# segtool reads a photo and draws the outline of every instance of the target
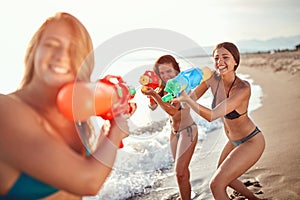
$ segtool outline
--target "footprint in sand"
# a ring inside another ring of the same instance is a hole
[[[253,192],[257,195],[263,194],[262,189],[261,191],[262,186],[261,185],[258,181],[254,180],[248,180],[243,182],[246,187],[247,187]],[[239,193],[240,192],[235,191],[234,190],[230,196],[230,199],[233,200],[246,200],[246,198]]]

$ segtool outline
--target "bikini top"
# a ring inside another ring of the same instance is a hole
[[[59,190],[42,182],[24,173],[21,173],[19,177],[13,186],[7,194],[3,196],[0,195],[0,200],[20,199],[29,200],[36,199],[40,199],[50,195],[58,191]]]
[[[28,175],[24,173],[21,173],[19,177],[7,194],[3,196],[0,195],[0,200],[13,200],[17,199],[28,200],[39,199],[44,198],[52,194],[57,193],[58,189],[51,186]],[[79,129],[81,135],[82,133],[83,135],[84,127],[83,125],[86,125],[86,123],[81,123],[83,124],[76,124]],[[90,155],[90,151],[87,147],[86,150],[86,155]],[[86,143],[84,136],[83,138]]]
[[[240,114],[235,110],[233,110],[233,111],[225,115],[224,118],[232,120],[238,118],[243,115],[247,113],[247,110],[245,113],[241,114]],[[216,98],[219,86],[220,80],[222,79],[219,79],[216,91],[215,92],[212,104],[212,108],[215,108],[216,106]],[[235,78],[229,89],[227,95],[227,99],[229,96],[230,90],[231,90],[236,80],[236,75]]]

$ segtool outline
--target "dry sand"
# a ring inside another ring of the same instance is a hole
[[[263,92],[262,107],[252,113],[251,116],[261,129],[266,139],[267,146],[263,155],[256,165],[251,168],[242,178],[247,180],[248,178],[257,180],[263,188],[259,189],[263,192],[259,197],[275,200],[292,200],[300,199],[300,123],[300,108],[298,104],[300,103],[300,51],[296,52],[279,52],[272,54],[254,54],[242,55],[241,60],[241,66],[238,72],[249,74],[256,84],[261,85]]]

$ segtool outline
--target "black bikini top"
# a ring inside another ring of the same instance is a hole
[[[241,116],[247,113],[247,110],[245,113],[241,114],[240,114],[235,110],[233,110],[233,111],[225,115],[224,118],[232,120],[233,119],[239,118]],[[216,106],[216,98],[219,86],[219,85],[221,78],[220,78],[218,82],[217,88],[215,92],[212,104],[212,108],[215,108]],[[229,89],[227,95],[227,99],[229,96],[230,91],[234,84],[236,80],[236,75],[235,78]]]

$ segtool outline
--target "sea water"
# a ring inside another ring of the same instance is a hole
[[[124,147],[118,151],[115,163],[112,172],[97,195],[92,197],[84,197],[85,200],[99,199],[122,200],[139,195],[148,193],[159,184],[159,181],[169,176],[175,176],[172,170],[174,164],[170,149],[169,140],[169,136],[171,131],[168,116],[159,106],[155,111],[151,111],[148,107],[149,99],[140,93],[141,87],[138,82],[139,78],[146,69],[152,69],[153,64],[159,56],[167,53],[163,52],[157,52],[151,53],[147,52],[147,56],[136,55],[123,58],[112,63],[110,67],[106,69],[106,74],[121,74],[125,81],[129,83],[135,87],[137,91],[133,101],[137,103],[137,110],[130,119],[129,123],[131,132],[130,136],[123,140]],[[191,115],[198,126],[198,132],[199,132],[197,148],[201,145],[200,141],[205,140],[207,134],[216,129],[222,129],[222,124],[220,120],[209,122],[198,116],[195,112],[191,111]],[[251,95],[248,112],[250,112],[260,107],[261,103],[260,99],[262,95],[261,87],[253,84],[253,82],[248,75],[242,74],[238,74],[239,77],[248,81],[251,85]],[[204,58],[192,58],[187,61],[177,58],[182,70],[189,68],[194,63],[201,64],[197,67],[208,66],[213,69],[212,60],[208,57]],[[212,101],[212,94],[207,91],[198,101],[203,105],[209,107]]]

